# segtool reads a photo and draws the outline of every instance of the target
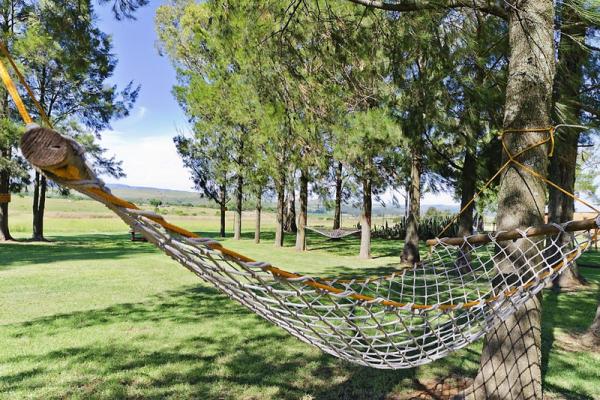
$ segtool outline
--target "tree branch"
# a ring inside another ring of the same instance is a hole
[[[480,11],[507,20],[508,16],[504,8],[498,4],[493,0],[401,0],[397,2],[388,2],[380,0],[349,0],[351,2],[372,8],[376,8],[389,11],[395,11],[404,12],[424,10],[460,8],[469,8]]]

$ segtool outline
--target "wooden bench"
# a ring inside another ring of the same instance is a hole
[[[147,242],[148,240],[142,235],[138,232],[134,230],[130,230],[131,240],[133,242]]]

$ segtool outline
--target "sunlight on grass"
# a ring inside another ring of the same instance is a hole
[[[204,283],[148,244],[129,242],[125,225],[111,218],[77,218],[64,216],[49,221],[48,230],[52,243],[17,243],[0,245],[0,398],[106,398],[297,399],[389,399],[415,390],[414,382],[446,377],[452,374],[473,376],[477,371],[481,341],[431,365],[409,370],[382,371],[350,365],[301,342],[246,310]],[[544,294],[543,345],[544,388],[550,397],[591,399],[600,398],[600,357],[592,352],[566,350],[561,341],[565,335],[582,332],[593,318],[598,299],[600,269],[581,268],[591,285],[583,291],[558,295],[548,291]],[[329,242],[316,235],[309,235],[309,252],[300,254],[292,248],[293,236],[286,237],[286,248],[276,250],[272,244],[272,231],[266,227],[262,245],[253,245],[251,232],[245,232],[243,241],[223,240],[226,245],[291,270],[320,275],[331,275],[386,271],[395,266],[401,247],[401,242],[376,240],[372,246],[375,259],[364,262],[357,259],[358,239],[352,238],[339,242]],[[598,253],[588,253],[582,259],[582,264],[600,266]],[[105,213],[102,209],[85,208],[84,213]],[[188,223],[194,229],[199,229],[199,219]],[[206,234],[215,235],[216,226],[209,226]]]

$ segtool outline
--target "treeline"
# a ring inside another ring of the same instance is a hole
[[[119,160],[104,156],[105,149],[99,145],[100,131],[109,128],[112,120],[127,116],[137,97],[139,89],[131,83],[121,90],[107,81],[113,74],[117,61],[111,51],[112,46],[110,37],[99,29],[94,8],[97,3],[101,5],[111,3],[115,19],[131,18],[138,7],[147,4],[148,0],[87,1],[83,0],[5,0],[0,2],[0,40],[20,69],[35,98],[54,127],[62,133],[73,137],[85,147],[90,161],[101,174],[119,177],[124,176]],[[53,184],[37,171],[32,171],[18,151],[18,144],[23,132],[23,124],[4,86],[0,84],[0,241],[12,240],[9,225],[10,193],[32,190],[32,240],[44,241],[44,216],[48,187]],[[43,119],[25,89],[19,85],[21,95],[36,122],[43,124]],[[3,64],[10,65],[5,55],[0,53]]]
[[[277,226],[275,245],[281,247],[289,208],[297,215],[296,249],[304,250],[309,192],[331,202],[335,212],[333,228],[339,227],[341,203],[349,201],[361,206],[361,258],[370,258],[372,204],[388,189],[397,189],[406,194],[408,211],[401,260],[414,263],[419,260],[420,199],[425,191],[453,190],[463,210],[455,234],[466,235],[472,233],[474,212],[496,202],[493,185],[476,202],[468,203],[480,186],[492,176],[501,164],[502,154],[498,138],[503,122],[508,63],[508,26],[504,20],[467,8],[428,10],[417,13],[384,12],[352,5],[348,2],[210,1],[199,3],[185,0],[160,7],[155,20],[162,52],[171,59],[177,71],[178,83],[172,91],[191,122],[192,134],[177,135],[174,142],[187,168],[192,172],[196,189],[221,207],[221,235],[225,234],[225,208],[231,199],[235,210],[234,238],[240,238],[243,201],[251,197],[256,203],[257,222],[256,237],[260,239],[261,197],[270,192],[277,200]],[[560,37],[555,97],[555,122],[588,123],[596,116],[597,99],[589,94],[597,83],[597,54],[582,47],[591,22],[563,6],[556,17],[571,29]],[[573,130],[557,136],[557,148],[549,169],[551,178],[573,192],[578,144],[590,139]],[[573,210],[569,198],[550,189],[550,218],[554,221],[569,220]]]

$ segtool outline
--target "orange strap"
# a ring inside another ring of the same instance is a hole
[[[585,205],[594,211],[600,213],[600,211],[588,202],[569,192],[537,172],[531,168],[526,166],[516,159],[526,152],[544,144],[550,143],[550,148],[548,154],[550,156],[554,155],[555,145],[555,141],[554,134],[557,127],[546,127],[544,128],[508,129],[503,131],[500,136],[502,147],[508,158],[507,160],[498,170],[451,220],[442,230],[438,236],[442,236],[458,219],[481,194],[484,190],[488,188],[495,179],[506,169],[512,164],[517,165],[535,177],[558,190],[564,194]],[[523,149],[515,154],[511,154],[504,140],[505,133],[530,133],[532,132],[548,132],[548,137],[537,142]]]

